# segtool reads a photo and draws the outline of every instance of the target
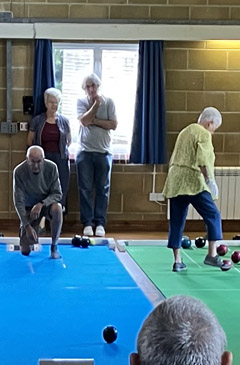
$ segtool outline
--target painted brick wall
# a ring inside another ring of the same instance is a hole
[[[192,42],[167,41],[164,49],[167,116],[167,140],[168,152],[170,156],[176,137],[180,130],[188,124],[195,121],[201,109],[208,105],[214,106],[220,109],[223,114],[223,124],[214,136],[213,140],[216,154],[216,165],[240,166],[240,160],[240,81],[240,42],[236,41],[228,42],[213,42],[208,41]],[[14,17],[98,18],[107,19],[178,19],[221,20],[240,19],[240,0],[127,0],[105,1],[101,0],[76,2],[55,0],[0,1],[0,11],[13,11]],[[121,165],[117,164],[113,166],[110,207],[108,217],[109,221],[166,221],[166,206],[149,202],[148,197],[152,189],[153,175],[153,165]],[[0,198],[0,219],[17,219],[12,200],[12,169],[24,159],[26,144],[26,132],[21,132],[15,135],[0,135],[0,179],[1,183]],[[13,104],[13,121],[29,121],[29,116],[23,116],[22,109],[22,96],[32,94],[33,41],[27,40],[13,40],[12,90]],[[6,80],[5,41],[0,39],[0,122],[4,121],[6,117]],[[69,213],[67,220],[79,219],[76,176],[73,165],[69,195]],[[168,165],[157,166],[156,183],[156,191],[162,191]]]
[[[12,11],[15,17],[30,17],[67,18],[80,18],[84,19],[88,18],[103,19],[148,19],[197,20],[239,20],[240,16],[240,5],[238,0],[84,0],[80,1],[62,0],[15,0],[6,1],[2,0],[0,4],[0,10]]]
[[[239,166],[240,162],[240,78],[240,41],[206,41],[204,42],[166,42],[165,47],[166,93],[167,107],[168,143],[168,151],[171,152],[178,132],[185,126],[191,122],[196,121],[199,112],[206,106],[215,106],[222,112],[223,118],[223,124],[213,136],[213,140],[216,156],[216,165],[221,166]]]

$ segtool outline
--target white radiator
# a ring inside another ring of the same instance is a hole
[[[216,167],[215,170],[215,177],[219,190],[219,195],[218,200],[215,201],[221,213],[221,218],[227,220],[240,219],[240,167]],[[195,209],[190,204],[187,219],[191,220],[195,220],[202,219]]]

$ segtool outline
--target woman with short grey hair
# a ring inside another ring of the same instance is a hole
[[[45,158],[50,160],[56,163],[58,168],[60,181],[63,194],[62,201],[63,211],[65,210],[67,194],[69,186],[70,176],[70,167],[68,146],[71,144],[71,134],[69,120],[58,112],[59,105],[62,97],[61,91],[52,87],[45,90],[44,95],[44,99],[46,108],[46,112],[31,118],[27,142],[27,146],[36,145],[42,146],[45,153]]]
[[[55,97],[58,103],[58,105],[59,105],[62,99],[62,94],[60,90],[52,87],[47,89],[46,89],[44,93],[44,98],[45,106],[48,102],[49,95],[51,98],[51,96]]]
[[[221,114],[216,108],[212,107],[208,107],[203,110],[198,119],[198,124],[202,124],[208,122],[206,123],[212,122],[214,126],[215,129],[219,128],[221,126],[222,122],[222,118]]]
[[[221,114],[215,107],[207,107],[201,113],[198,119],[198,123],[193,123],[184,128],[178,135],[172,155],[169,164],[169,170],[163,191],[163,195],[170,200],[170,218],[169,225],[168,246],[173,252],[174,261],[173,266],[173,272],[178,272],[188,269],[181,258],[181,246],[183,233],[189,205],[190,203],[202,217],[207,227],[208,241],[208,253],[204,260],[204,264],[218,267],[224,269],[229,269],[231,265],[223,262],[217,254],[215,242],[222,239],[222,225],[220,213],[214,201],[218,196],[218,189],[214,175],[214,166],[215,158],[214,149],[212,143],[212,136],[217,128],[221,126],[222,120]]]

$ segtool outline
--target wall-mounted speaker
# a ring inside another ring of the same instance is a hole
[[[23,114],[26,115],[32,115],[33,113],[33,97],[31,96],[23,96]]]

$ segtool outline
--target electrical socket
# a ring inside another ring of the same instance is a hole
[[[2,122],[1,125],[1,133],[9,134],[13,134],[18,132],[18,123],[14,122],[15,123],[6,122]]]
[[[149,196],[149,201],[164,201],[165,199],[162,193],[150,193]]]
[[[20,131],[28,131],[28,123],[26,122],[20,122]]]

